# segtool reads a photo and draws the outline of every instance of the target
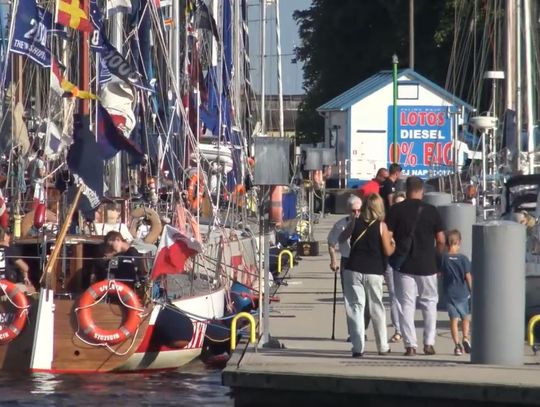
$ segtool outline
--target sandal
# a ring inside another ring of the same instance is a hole
[[[390,339],[389,342],[392,343],[396,343],[401,342],[402,338],[402,335],[396,332]]]

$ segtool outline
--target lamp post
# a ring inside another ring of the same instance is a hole
[[[397,103],[398,92],[397,81],[397,76],[398,58],[396,54],[392,55],[393,73],[393,148],[392,153],[393,151],[392,158],[394,164],[398,162],[397,129],[398,120]]]

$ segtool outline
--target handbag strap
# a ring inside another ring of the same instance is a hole
[[[364,236],[368,229],[376,220],[377,219],[373,219],[368,225],[362,232],[355,240],[352,246],[352,249],[360,239]]]

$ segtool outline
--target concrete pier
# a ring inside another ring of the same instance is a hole
[[[320,242],[320,255],[315,257],[303,257],[298,266],[289,273],[288,286],[281,286],[277,294],[281,301],[272,303],[270,319],[270,332],[285,348],[276,349],[239,345],[222,374],[223,384],[230,387],[237,406],[270,406],[309,405],[350,406],[360,402],[362,406],[415,406],[430,403],[437,406],[474,405],[514,406],[519,405],[540,405],[540,356],[536,357],[524,341],[524,365],[510,367],[471,364],[469,355],[454,356],[447,312],[438,312],[438,333],[434,356],[423,356],[421,343],[416,357],[404,357],[403,343],[391,344],[392,353],[383,357],[377,354],[371,325],[367,332],[367,352],[363,358],[357,359],[352,358],[350,343],[346,342],[347,334],[341,289],[338,281],[336,321],[336,340],[331,340],[334,277],[329,268],[326,237],[333,223],[344,215],[328,215],[314,226],[315,239]],[[417,320],[418,337],[422,338],[422,317],[418,311]],[[388,326],[389,338],[394,330]],[[524,315],[515,315],[519,319],[524,319]],[[390,323],[389,313],[386,320]]]

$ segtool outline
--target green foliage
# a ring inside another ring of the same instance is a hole
[[[298,142],[315,142],[324,140],[324,121],[314,109],[381,70],[391,69],[392,54],[397,54],[400,60],[400,67],[408,67],[408,1],[400,0],[313,0],[312,5],[309,9],[294,12],[294,17],[298,25],[301,44],[296,50],[297,59],[304,62],[304,79],[303,86],[306,92],[306,100],[300,105],[297,125]],[[415,69],[436,82],[443,83],[447,72],[452,36],[448,35],[448,27],[440,27],[440,22],[443,17],[446,25],[450,19],[448,4],[452,4],[454,0],[415,0],[415,48]]]

